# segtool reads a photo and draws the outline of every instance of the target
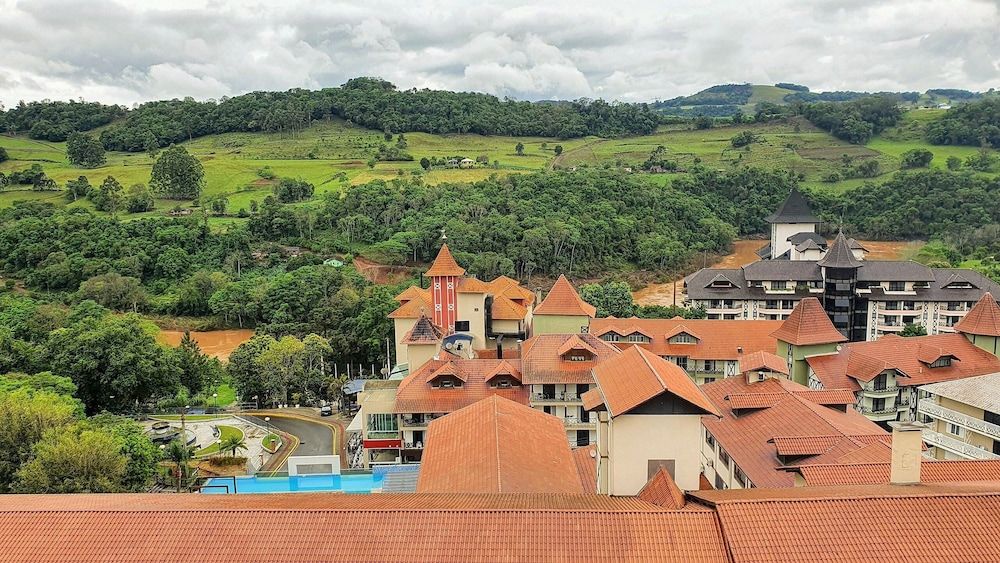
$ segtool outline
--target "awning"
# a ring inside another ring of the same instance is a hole
[[[363,430],[363,426],[362,413],[363,412],[359,411],[352,420],[346,430],[349,433],[361,433]]]

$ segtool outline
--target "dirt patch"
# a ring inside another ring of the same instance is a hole
[[[874,260],[907,260],[912,258],[925,243],[922,241],[859,241],[868,251],[865,259]]]
[[[215,357],[223,361],[227,360],[231,352],[241,344],[247,341],[254,335],[254,331],[249,329],[235,329],[231,330],[220,330],[200,332],[192,331],[191,336],[199,346],[204,354]],[[172,331],[162,330],[157,335],[157,341],[163,344],[175,347],[179,345],[184,333],[183,331]]]
[[[634,292],[633,297],[636,302],[641,305],[680,305],[686,297],[683,286],[683,279],[679,278],[666,283],[652,284]],[[756,252],[768,242],[761,240],[738,240],[733,242],[733,252],[712,263],[705,266],[715,268],[737,268],[753,262],[758,259]]]
[[[269,187],[275,185],[278,181],[262,178],[253,181],[249,185],[256,187]]]
[[[386,285],[399,283],[413,276],[415,266],[393,266],[380,264],[361,256],[356,256],[353,261],[353,265],[361,275],[373,283]]]

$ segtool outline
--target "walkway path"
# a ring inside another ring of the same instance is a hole
[[[287,409],[248,412],[244,416],[260,424],[265,425],[264,417],[270,417],[270,425],[299,439],[300,443],[289,455],[321,455],[340,454],[342,467],[346,467],[347,461],[343,423],[331,417],[320,417],[316,409],[307,408]],[[279,471],[287,471],[287,463],[283,463]]]

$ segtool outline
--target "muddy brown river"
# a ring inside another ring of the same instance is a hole
[[[204,354],[218,358],[223,361],[227,360],[231,352],[242,343],[247,341],[254,335],[254,331],[249,329],[234,329],[230,330],[221,330],[198,332],[193,330],[190,335],[198,344]],[[178,346],[183,336],[183,331],[163,330],[157,334],[157,339],[160,343],[175,347]]]

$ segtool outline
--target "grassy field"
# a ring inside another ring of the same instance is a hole
[[[236,438],[243,439],[244,435],[242,431],[238,428],[224,425],[219,425],[220,436],[217,440],[224,442],[231,438]],[[219,442],[217,441],[210,445],[194,452],[194,457],[199,457],[213,455],[219,453]],[[225,453],[232,453],[230,452],[222,452]]]
[[[315,185],[317,195],[339,191],[352,184],[420,175],[429,183],[482,180],[493,174],[503,175],[559,166],[618,164],[638,167],[659,144],[685,169],[697,161],[720,170],[747,165],[787,169],[804,175],[806,187],[842,192],[862,184],[864,179],[849,179],[831,183],[823,180],[829,173],[843,171],[842,156],[849,155],[856,163],[866,159],[878,159],[882,178],[899,169],[901,154],[913,148],[927,148],[935,154],[932,166],[942,168],[949,155],[964,159],[978,151],[973,147],[929,146],[923,139],[923,127],[930,120],[940,116],[942,110],[914,110],[907,113],[901,123],[861,147],[837,139],[800,118],[777,123],[729,126],[695,131],[684,125],[665,126],[652,135],[617,139],[583,138],[563,141],[532,137],[489,137],[467,134],[439,135],[420,133],[405,134],[414,162],[381,162],[369,169],[367,162],[384,140],[381,133],[336,121],[323,121],[296,135],[236,133],[207,136],[182,144],[203,163],[207,177],[203,200],[226,196],[232,216],[273,192],[273,182],[260,178],[256,172],[267,165],[276,175],[301,178]],[[0,164],[0,172],[24,169],[34,163],[42,164],[46,173],[60,184],[84,174],[94,186],[110,174],[125,186],[149,181],[153,158],[146,154],[109,153],[106,166],[85,170],[67,163],[64,143],[36,141],[21,137],[0,136],[0,145],[7,149],[12,160]],[[419,166],[420,157],[450,157],[460,155],[472,158],[485,154],[491,166],[468,169],[435,169],[425,172]],[[36,192],[20,189],[0,192],[0,208],[19,200],[36,200],[71,206],[93,207],[88,201],[68,202],[62,192]],[[742,130],[752,130],[762,139],[747,149],[733,149],[729,140]],[[778,100],[789,91],[770,86],[755,87],[751,102]],[[159,200],[153,212],[124,216],[128,218],[163,214],[179,202]],[[651,184],[664,185],[677,175],[649,175]],[[213,226],[222,227],[238,219],[231,217],[211,218]],[[522,157],[514,153],[518,141],[526,146]],[[564,153],[556,158],[554,146],[562,145]]]

